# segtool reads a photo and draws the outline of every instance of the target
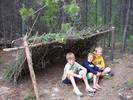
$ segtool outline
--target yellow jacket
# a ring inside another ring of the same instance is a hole
[[[102,55],[100,56],[95,55],[93,61],[92,60],[93,64],[94,64],[98,67],[99,67],[100,70],[103,70],[105,68],[105,64],[104,59]]]

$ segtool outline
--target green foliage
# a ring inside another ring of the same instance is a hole
[[[42,17],[41,15],[41,20],[45,22],[50,29],[49,31],[52,32],[50,31],[54,31],[53,30],[57,25],[57,20],[56,15],[59,10],[59,7],[58,0],[41,0],[41,3],[44,5],[46,5],[47,9],[44,13]]]
[[[82,39],[87,37],[92,34],[96,32],[96,30],[106,29],[109,27],[107,26],[99,26],[91,28],[90,27],[86,29],[80,30],[82,31],[77,31],[77,30],[71,27],[70,23],[66,23],[65,25],[64,23],[64,27],[62,24],[63,31],[64,30],[67,32],[59,33],[52,33],[44,34],[40,36],[33,36],[29,38],[29,42],[32,43],[33,42],[38,43],[42,42],[45,43],[55,41],[59,42],[63,42],[70,37],[73,38]],[[68,29],[71,28],[71,30]]]
[[[36,36],[31,36],[33,37],[29,38],[29,42],[33,42],[35,38],[35,42],[44,42],[45,43],[54,41],[63,42],[65,37],[65,35],[60,33],[55,33],[57,34],[53,33],[48,33],[48,34],[40,36],[34,37]]]
[[[6,68],[4,74],[4,78],[8,80],[12,79],[13,78],[13,74],[15,69],[16,63],[15,61],[11,62]]]
[[[52,25],[50,23],[54,21],[56,18],[55,14],[56,16],[56,14],[59,10],[59,6],[57,1],[55,0],[42,0],[42,3],[47,6],[47,10],[45,11],[43,16],[42,17],[42,18],[46,23]]]
[[[69,14],[72,19],[75,19],[78,14],[80,10],[79,6],[75,3],[67,5],[64,6],[64,8],[65,12]]]
[[[72,24],[75,20],[76,19],[79,12],[80,12],[80,8],[76,2],[77,1],[73,0],[70,2],[68,3],[71,3],[63,6],[62,4],[62,6],[60,5],[62,1],[63,2],[65,1],[61,0],[63,1],[59,0],[34,0],[34,1],[30,6],[32,7],[29,9],[24,7],[19,10],[20,14],[25,21],[27,21],[31,16],[33,17],[36,15],[33,15],[33,9],[36,10],[34,9],[39,8],[40,4],[41,6],[45,6],[44,10],[41,10],[41,14],[39,15],[41,15],[39,19],[40,21],[44,22],[47,27],[48,27],[48,31],[51,32],[57,32],[61,30],[62,28],[61,22],[60,24],[59,21],[61,20],[58,20],[58,16],[57,15],[64,6],[65,13],[69,14],[70,17],[69,17],[72,22],[68,22]],[[68,23],[65,27],[65,30],[64,31],[68,30],[66,28],[68,25]]]
[[[128,40],[129,41],[133,41],[133,35],[129,35]]]
[[[24,8],[20,8],[19,12],[22,18],[22,19],[26,21],[27,20],[31,17],[34,18],[33,12],[34,12],[32,8],[28,8],[30,9],[26,8],[22,7]]]
[[[98,0],[90,0],[91,4],[96,4],[96,1]]]
[[[15,59],[10,63],[8,64],[4,71],[4,78],[9,81],[13,80],[13,78],[16,78],[16,80],[19,76],[22,69],[22,65],[24,61],[25,55],[23,51],[21,50],[22,51],[18,51],[18,52]]]
[[[28,94],[29,95],[24,96],[24,100],[36,100],[35,96],[33,97]]]
[[[106,80],[108,80],[112,78],[111,76],[107,75],[106,74],[103,78]]]
[[[133,86],[133,79],[129,80],[128,79],[127,83],[132,86]]]
[[[62,23],[62,25],[61,29],[63,32],[67,32],[72,26],[71,27],[71,23]]]

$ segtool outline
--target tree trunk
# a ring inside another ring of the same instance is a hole
[[[87,26],[87,22],[88,10],[88,0],[83,0],[81,1],[80,1],[81,13],[80,11],[81,18],[82,28],[86,27]]]
[[[108,8],[108,21],[109,25],[113,24],[111,23],[112,13],[112,0],[109,0],[108,5],[109,5]],[[108,47],[110,47],[111,40],[111,36],[112,35],[108,34],[108,38],[109,42],[108,43]]]
[[[125,24],[123,33],[122,38],[122,46],[121,51],[124,52],[125,51],[126,37],[127,30],[128,26],[129,16],[131,3],[131,0],[128,0],[128,6],[126,16]]]
[[[96,27],[97,25],[97,8],[98,4],[97,6],[98,1],[96,0],[96,5],[95,3],[96,9],[95,7],[96,12],[95,10],[96,14]]]

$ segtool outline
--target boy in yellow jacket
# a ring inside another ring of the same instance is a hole
[[[111,68],[109,67],[105,67],[105,63],[102,53],[103,49],[100,47],[96,47],[98,48],[95,48],[94,56],[93,63],[94,64],[98,67],[99,67],[100,71],[101,69],[102,75],[111,74],[112,77]]]

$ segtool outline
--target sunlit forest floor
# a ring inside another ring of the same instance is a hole
[[[84,93],[84,96],[80,98],[73,94],[71,85],[65,85],[61,83],[61,79],[65,62],[60,62],[57,64],[53,64],[49,66],[44,69],[36,70],[36,75],[39,91],[39,93],[41,100],[121,100],[119,95],[121,94],[124,96],[128,96],[128,99],[122,99],[125,100],[133,100],[133,88],[130,87],[127,82],[130,80],[133,80],[133,54],[125,53],[122,58],[120,54],[115,53],[115,58],[113,63],[109,60],[107,58],[107,65],[111,67],[113,71],[114,75],[112,78],[108,79],[103,79],[100,81],[100,85],[103,87],[102,90],[96,92],[95,96],[94,97],[90,97],[85,91],[85,87],[82,81],[77,83],[77,84],[82,92]],[[5,82],[3,79],[2,75],[5,67],[11,60],[15,53],[15,52],[10,53],[0,52],[0,100],[35,100],[34,92],[31,81],[30,77],[28,75],[21,80],[17,86],[14,86],[10,83]],[[81,63],[84,58],[78,58],[77,61]],[[92,83],[89,84],[92,85]]]

